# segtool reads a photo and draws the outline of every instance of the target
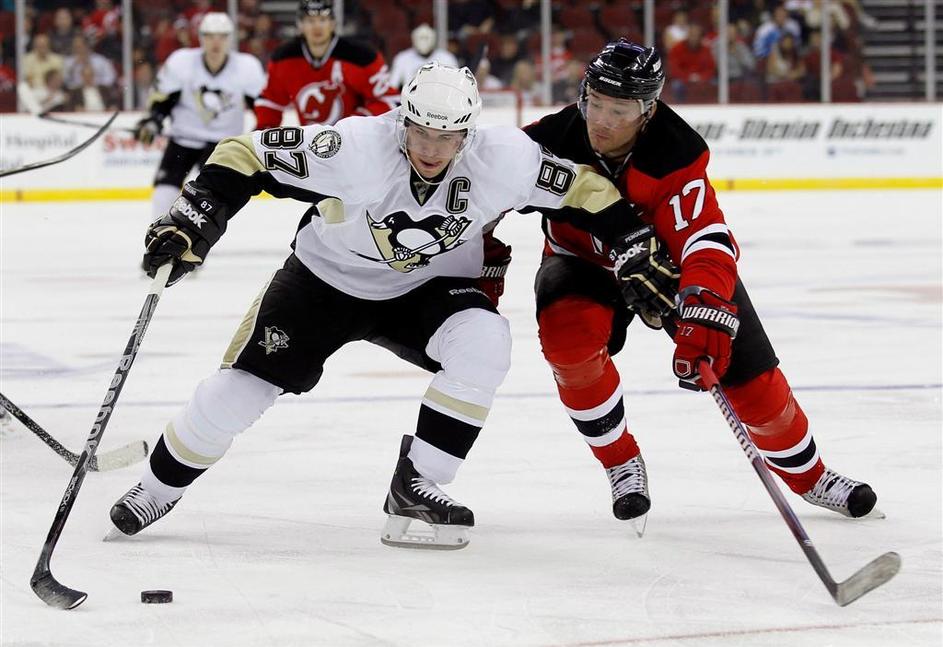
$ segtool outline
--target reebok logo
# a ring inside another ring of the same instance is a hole
[[[427,111],[426,116],[430,118],[442,120],[447,120],[447,116],[440,114]]]
[[[191,203],[182,196],[175,201],[173,208],[179,213],[185,216],[190,221],[198,227],[196,228],[202,228],[202,225],[207,222],[207,216],[195,209]]]

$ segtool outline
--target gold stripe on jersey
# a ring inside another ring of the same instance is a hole
[[[201,455],[191,450],[181,441],[174,428],[172,423],[168,423],[164,433],[165,442],[175,455],[179,459],[194,466],[204,466],[208,467],[214,464],[218,461],[220,457],[209,457]]]
[[[430,386],[424,395],[423,399],[436,404],[441,407],[467,418],[484,423],[489,413],[489,408],[460,400],[444,393]]]
[[[577,163],[574,167],[576,175],[560,206],[577,208],[593,213],[598,213],[613,205],[621,198],[618,190],[612,183],[589,166]]]
[[[155,90],[150,93],[148,97],[148,110],[152,109],[154,105],[162,103],[168,99],[169,95],[159,92]]]
[[[274,277],[274,273],[254,300],[239,326],[229,346],[224,354],[221,368],[226,369],[231,368],[250,340],[256,324],[260,308],[261,302]]]
[[[317,203],[316,206],[321,217],[326,224],[336,224],[343,223],[345,219],[345,212],[343,202],[339,199],[331,197],[332,198],[326,198]]]
[[[240,135],[240,136],[225,138],[218,144],[208,159],[206,165],[214,164],[226,167],[246,176],[251,176],[256,173],[265,171],[266,169],[256,155],[251,134]]]

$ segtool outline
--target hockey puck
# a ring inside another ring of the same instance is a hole
[[[154,604],[169,603],[173,601],[173,593],[169,590],[147,590],[141,592],[141,602],[147,604]]]

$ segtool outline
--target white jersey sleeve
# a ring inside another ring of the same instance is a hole
[[[251,54],[239,52],[235,54],[239,63],[240,73],[240,77],[243,83],[243,92],[245,97],[254,100],[259,96],[266,83],[266,74],[259,60]]]
[[[155,84],[157,94],[164,97],[168,96],[173,93],[182,91],[190,70],[190,56],[187,49],[181,49],[175,51],[168,57],[158,73]]]

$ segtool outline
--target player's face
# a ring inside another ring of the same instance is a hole
[[[212,56],[221,56],[227,53],[229,48],[229,36],[225,34],[214,34],[203,34],[201,37],[201,44],[206,54]]]
[[[326,45],[331,39],[333,35],[335,27],[335,20],[329,15],[305,15],[299,19],[299,24],[304,37],[310,48]]]
[[[592,148],[601,155],[613,157],[626,154],[630,149],[643,123],[640,101],[614,98],[596,92],[590,88],[587,92],[586,121],[588,134]]]
[[[443,132],[410,123],[406,129],[406,149],[410,160],[420,174],[427,179],[433,178],[445,170],[458,151],[465,137],[465,131],[457,132],[453,131]]]

